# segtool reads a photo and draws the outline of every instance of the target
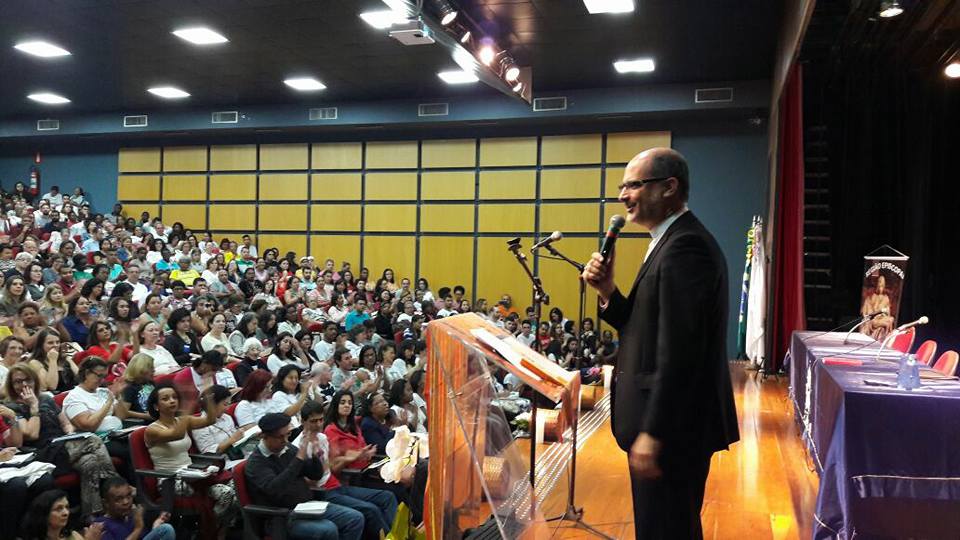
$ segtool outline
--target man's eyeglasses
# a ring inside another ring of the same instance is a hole
[[[645,179],[637,179],[625,181],[617,186],[618,191],[621,191],[625,189],[632,190],[640,189],[647,184],[667,180],[674,177],[672,175],[667,177],[657,177]]]

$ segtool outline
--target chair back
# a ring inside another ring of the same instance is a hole
[[[236,419],[235,412],[239,402],[234,402],[229,405],[225,411],[226,414],[230,415],[231,419],[232,417],[233,419],[236,424]]]
[[[148,470],[154,470],[154,464],[145,443],[145,435],[146,427],[142,427],[131,432],[129,436],[129,449],[132,463],[135,469]],[[146,492],[144,496],[148,497],[151,501],[156,502],[159,498],[156,478],[150,477],[142,477],[142,484]]]
[[[933,362],[937,349],[937,342],[933,340],[927,340],[921,344],[915,353],[918,362],[928,366]]]
[[[53,396],[53,400],[58,407],[62,409],[63,403],[68,395],[70,391],[63,391]]]
[[[933,369],[945,375],[950,376],[955,375],[957,369],[958,361],[960,361],[960,355],[956,351],[948,350],[942,354],[934,365]]]
[[[156,386],[162,383],[168,383],[172,384],[174,380],[175,375],[181,371],[179,370],[173,372],[165,374],[157,375],[154,376],[154,382]]]
[[[903,353],[907,353],[911,349],[916,333],[915,328],[910,328],[905,331],[897,334],[890,346],[891,349],[897,350]]]
[[[238,501],[241,507],[250,505],[252,502],[247,487],[245,473],[245,468],[247,464],[247,460],[244,460],[234,466],[233,471],[233,480]]]

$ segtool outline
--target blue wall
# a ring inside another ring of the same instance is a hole
[[[114,151],[108,152],[42,155],[42,162],[39,167],[41,172],[41,191],[46,193],[52,185],[58,185],[62,193],[71,194],[76,186],[83,187],[94,211],[102,213],[109,212],[117,197],[117,185],[118,154]],[[10,191],[18,180],[28,183],[30,167],[33,163],[33,152],[25,152],[20,155],[16,155],[0,157],[0,184],[6,190]]]
[[[689,161],[691,172],[691,188],[690,207],[715,235],[727,259],[729,279],[730,307],[730,321],[728,335],[728,349],[731,359],[735,353],[737,316],[739,305],[745,246],[745,235],[754,214],[766,215],[767,185],[767,142],[766,125],[756,126],[741,118],[675,119],[631,123],[629,130],[671,130],[673,134],[673,147],[684,154]],[[41,167],[43,192],[55,183],[65,191],[71,191],[75,185],[83,185],[96,212],[109,212],[116,197],[118,143],[101,143],[87,153],[71,149],[71,153],[44,153]],[[0,179],[4,188],[10,189],[17,180],[26,179],[32,160],[32,152],[24,150],[18,155],[0,156]],[[432,133],[438,137],[510,135],[531,132],[530,128],[518,129],[500,129],[493,132],[480,133],[469,129]],[[543,134],[574,131],[595,132],[606,130],[611,126],[593,124],[558,128],[541,127],[533,132]],[[222,144],[239,141],[229,139],[196,141],[181,136],[173,145]],[[294,141],[313,141],[319,138],[303,134],[294,134]],[[364,139],[363,133],[354,135],[353,140]],[[268,137],[260,136],[257,140],[266,141]],[[610,171],[618,176],[623,171]],[[421,133],[410,137],[426,137]],[[616,130],[625,130],[621,124]]]

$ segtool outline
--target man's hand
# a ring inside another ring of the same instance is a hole
[[[0,416],[12,422],[16,422],[16,413],[11,409],[3,405],[0,405]]]
[[[132,514],[134,526],[135,530],[143,531],[144,527],[144,521],[143,510],[142,506],[138,505],[134,505],[132,509]]]
[[[152,528],[156,528],[163,524],[168,522],[171,516],[169,512],[161,512],[157,519],[153,523]]]
[[[17,447],[8,447],[0,450],[0,463],[8,461],[13,458],[13,457],[17,452]]]
[[[83,540],[99,540],[102,538],[103,530],[103,525],[102,521],[91,525],[84,529]]]
[[[628,458],[631,470],[638,476],[645,479],[655,479],[662,476],[662,472],[657,463],[657,458],[660,452],[661,444],[658,440],[646,433],[640,433],[630,449]]]
[[[587,284],[597,290],[601,298],[606,302],[616,288],[614,281],[614,272],[615,250],[612,250],[606,262],[598,252],[594,252],[585,267],[581,276]]]

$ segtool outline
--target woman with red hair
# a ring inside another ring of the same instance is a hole
[[[248,425],[257,423],[270,409],[270,400],[272,396],[272,388],[270,384],[272,379],[272,374],[266,370],[256,370],[246,378],[240,396],[241,400],[235,411],[235,416],[238,426],[242,428]]]

